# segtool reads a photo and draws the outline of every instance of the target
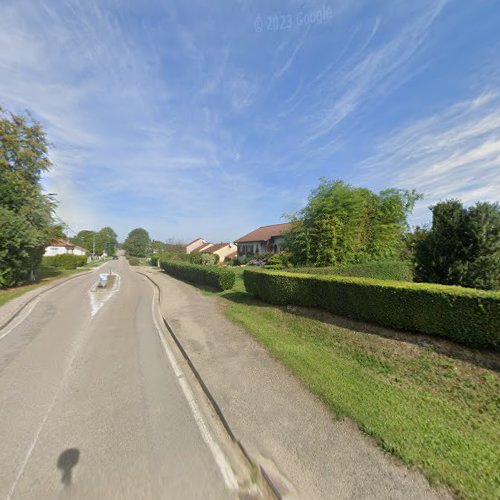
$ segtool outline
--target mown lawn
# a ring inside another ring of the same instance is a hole
[[[0,289],[0,307],[9,301],[37,288],[48,284],[58,279],[75,274],[102,264],[105,261],[96,261],[83,267],[73,270],[69,270],[53,267],[41,267],[36,274],[37,280],[35,283],[7,289]]]
[[[422,470],[432,483],[444,484],[460,497],[477,499],[500,498],[500,377],[498,372],[458,358],[440,354],[432,348],[378,335],[375,330],[316,311],[274,307],[253,299],[245,292],[242,277],[243,269],[236,268],[237,280],[235,289],[215,294],[227,299],[226,315],[242,326],[265,346],[274,357],[282,362],[340,418],[347,417],[353,419],[363,431],[374,437],[384,449],[399,456],[406,464],[415,466]]]

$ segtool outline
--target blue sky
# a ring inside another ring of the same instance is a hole
[[[500,3],[496,1],[350,1],[271,1],[63,0],[0,0],[0,104],[11,110],[30,109],[46,127],[54,147],[51,154],[55,169],[43,180],[48,192],[57,192],[60,204],[57,214],[75,230],[112,225],[123,239],[131,228],[143,225],[154,238],[188,240],[200,236],[213,241],[232,240],[261,225],[282,222],[282,214],[301,208],[320,177],[325,176],[378,190],[389,187],[415,188],[425,195],[411,218],[413,224],[429,222],[428,206],[439,200],[457,196],[469,205],[479,200],[500,200]]]

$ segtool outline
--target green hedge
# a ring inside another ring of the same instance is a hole
[[[43,257],[42,262],[43,267],[58,267],[66,269],[75,269],[78,267],[84,266],[87,262],[87,257],[70,254],[59,254],[61,255],[49,256]]]
[[[358,320],[377,323],[383,326],[428,334],[447,338],[470,346],[500,350],[500,292],[493,292],[443,285],[376,280],[368,278],[348,278],[332,276],[317,276],[284,272],[245,269],[244,274],[245,287],[249,293],[267,302],[282,305],[286,304],[320,308],[336,314]]]
[[[234,286],[235,280],[235,273],[231,270],[214,266],[193,264],[176,261],[160,261],[160,267],[168,274],[173,277],[194,283],[207,285],[224,290],[230,289]]]
[[[362,277],[387,280],[406,281],[413,282],[413,270],[410,262],[401,260],[382,260],[378,261],[332,267],[313,267],[289,269],[288,271],[301,273],[321,275],[334,275],[341,276]]]

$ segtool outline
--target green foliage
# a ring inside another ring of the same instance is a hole
[[[0,287],[11,287],[28,278],[30,270],[37,267],[42,253],[44,240],[39,231],[30,224],[26,218],[4,207],[0,207]]]
[[[117,235],[111,227],[104,227],[97,232],[90,230],[82,230],[75,237],[70,240],[71,242],[84,248],[90,252],[94,251],[94,243],[95,245],[95,255],[102,255],[105,251],[107,255],[114,255],[118,246]]]
[[[214,265],[218,264],[219,260],[219,256],[217,254],[213,254],[200,252],[192,252],[189,256],[189,260],[192,264],[205,265]]]
[[[59,254],[61,255],[49,256],[43,257],[42,262],[44,267],[56,267],[66,269],[75,269],[78,267],[84,266],[87,262],[87,257],[69,254]]]
[[[114,255],[116,251],[117,245],[117,235],[111,227],[104,227],[97,232],[96,237],[96,254],[101,255],[105,252],[109,256]]]
[[[149,251],[150,245],[150,238],[148,233],[145,229],[141,228],[136,228],[131,231],[124,242],[123,247],[128,254],[132,256],[141,257],[145,257]]]
[[[48,157],[48,142],[44,131],[40,124],[35,121],[30,114],[22,115],[10,114],[0,108],[0,221],[1,227],[0,234],[0,287],[17,285],[21,281],[27,278],[40,264],[44,249],[51,239],[61,235],[61,226],[54,221],[53,214],[55,203],[50,197],[43,194],[40,183],[41,175],[50,169],[51,163]]]
[[[493,290],[500,289],[500,207],[498,203],[480,203],[465,209],[459,200],[449,200],[432,206],[433,219],[432,226],[429,230],[418,228],[412,236],[412,245],[414,253],[416,281],[421,281]]]
[[[132,256],[128,256],[127,258],[130,265],[133,266],[139,266],[141,263],[139,259],[139,258]]]
[[[235,273],[227,268],[205,265],[199,265],[195,264],[171,261],[160,261],[160,265],[163,271],[173,277],[190,282],[211,286],[223,290],[231,289],[235,283]]]
[[[293,268],[288,271],[292,272],[323,275],[330,275],[373,278],[378,279],[398,281],[413,281],[413,273],[411,263],[406,260],[383,260],[356,264],[347,264],[343,266],[329,267],[313,267],[309,268],[305,267]]]
[[[412,283],[376,280],[368,278],[345,278],[330,276],[316,276],[275,271],[249,270],[245,269],[244,274],[245,287],[249,293],[267,302],[283,305],[287,304],[320,308],[339,315],[359,320],[377,323],[387,327],[417,332],[444,337],[470,346],[489,348],[500,350],[500,292],[489,292],[434,284]]]
[[[269,269],[273,269],[278,270],[285,269],[291,267],[291,254],[287,251],[283,251],[272,255],[268,258],[264,268]]]
[[[339,181],[322,180],[320,186],[312,191],[306,207],[290,217],[292,228],[285,238],[294,265],[330,266],[383,258],[393,258],[399,256],[404,247],[404,239],[407,229],[406,219],[420,195],[413,191],[389,189],[376,194],[366,188],[356,188]]]

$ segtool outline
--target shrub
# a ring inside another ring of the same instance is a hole
[[[382,260],[378,261],[332,267],[324,267],[302,268],[290,269],[290,272],[294,272],[321,275],[335,275],[340,276],[363,277],[386,280],[405,281],[413,281],[413,274],[411,262],[402,260]]]
[[[136,266],[140,265],[140,259],[134,256],[128,256],[127,258],[130,265],[132,266]]]
[[[43,257],[42,265],[46,267],[59,267],[65,269],[75,269],[78,267],[84,266],[87,262],[87,256],[82,256],[70,254],[61,254],[59,255]]]
[[[465,208],[459,200],[448,200],[437,204],[431,208],[433,216],[432,226],[428,229],[416,229],[410,240],[414,253],[416,281],[429,282],[492,290],[500,290],[500,204],[481,202],[472,207]]]
[[[191,264],[206,265],[215,265],[219,263],[219,255],[215,254],[206,253],[198,252],[192,252],[189,256],[189,260]]]
[[[231,270],[214,266],[193,264],[180,262],[168,261],[160,261],[161,268],[168,274],[173,277],[190,282],[207,285],[224,290],[230,289],[234,286],[235,280],[235,273]]]
[[[375,323],[388,327],[444,337],[474,347],[500,349],[500,292],[493,292],[442,285],[378,280],[367,278],[353,278],[330,276],[317,276],[276,271],[247,270],[243,273],[245,286],[248,292],[265,301],[280,305],[290,304],[311,307],[317,307],[342,316]]]

